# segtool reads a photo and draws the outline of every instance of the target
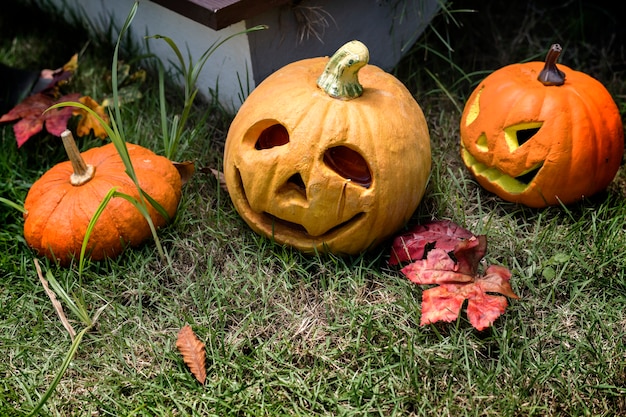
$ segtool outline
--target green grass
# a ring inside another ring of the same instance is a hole
[[[620,11],[582,1],[553,6],[463,1],[440,15],[394,72],[414,92],[427,117],[433,145],[433,172],[429,188],[411,224],[435,218],[452,220],[489,238],[487,262],[505,265],[513,271],[512,286],[521,299],[512,301],[507,311],[488,331],[476,332],[462,316],[456,323],[419,326],[421,290],[388,265],[388,244],[368,254],[344,258],[305,256],[254,234],[237,215],[226,193],[212,175],[198,171],[185,187],[178,216],[158,234],[172,262],[163,262],[151,241],[113,261],[89,264],[82,276],[44,260],[39,261],[74,299],[83,301],[91,315],[105,306],[94,328],[86,334],[73,361],[43,409],[43,415],[110,416],[199,415],[266,416],[603,416],[626,415],[626,175],[623,168],[607,191],[574,205],[535,210],[507,203],[480,188],[462,165],[458,149],[458,111],[473,88],[488,72],[512,62],[543,58],[549,44],[560,40],[565,48],[561,63],[592,74],[606,85],[622,111],[626,111],[623,50],[624,29],[611,19]],[[72,344],[38,278],[31,253],[22,236],[23,216],[16,210],[0,203],[0,415],[25,415],[48,389]],[[4,12],[0,17],[0,61],[17,66],[57,68],[84,47],[74,85],[95,96],[111,93],[107,81],[113,46],[89,38],[84,31],[60,23],[38,30],[42,15],[30,13],[24,23]],[[11,125],[0,126],[0,197],[22,203],[32,182],[65,156],[58,139],[42,133],[17,150]],[[198,167],[219,168],[230,117],[209,102],[195,107],[192,116],[204,141],[189,144],[181,159],[194,160]],[[152,72],[141,100],[123,108],[124,129],[133,142],[160,151],[157,78]],[[174,344],[178,330],[186,323],[190,324],[207,349],[207,383],[201,387],[188,371]],[[171,109],[181,108],[181,95],[169,88]],[[82,150],[100,144],[99,139],[80,140]],[[77,332],[85,326],[64,306]],[[479,12],[451,12],[476,8]]]

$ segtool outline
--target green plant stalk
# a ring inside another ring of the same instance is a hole
[[[46,392],[40,399],[35,408],[27,415],[29,417],[38,415],[41,410],[50,397],[51,397],[62,378],[78,350],[81,341],[84,336],[91,328],[90,325],[79,332],[72,343],[70,349],[67,353],[59,371]]]
[[[159,88],[160,106],[163,137],[163,141],[165,156],[172,161],[176,158],[179,145],[184,134],[193,104],[198,94],[199,90],[196,86],[200,73],[210,56],[223,44],[234,37],[256,31],[266,29],[266,25],[259,25],[254,27],[228,36],[220,41],[215,41],[201,56],[194,65],[191,56],[188,56],[188,64],[185,60],[182,53],[176,44],[171,38],[161,35],[154,35],[146,38],[160,39],[164,40],[170,47],[175,55],[179,63],[179,68],[184,80],[184,102],[182,114],[178,117],[173,118],[172,125],[168,127],[167,113],[165,96],[164,67],[162,62],[158,60]]]
[[[80,310],[58,283],[51,274],[47,270],[47,277],[50,283],[56,288],[60,290],[59,295],[70,307],[71,310],[80,312],[79,316],[84,323],[88,322],[88,325],[76,335],[70,347],[60,368],[45,394],[40,399],[36,406],[29,412],[28,417],[37,416],[45,404],[52,395],[67,369],[71,363],[77,352],[82,339],[87,332],[93,328],[102,312],[106,308],[108,304],[103,306],[95,313],[93,317],[89,317],[85,310]],[[82,317],[84,313],[87,318],[86,320]]]
[[[79,275],[82,275],[82,273],[86,259],[86,249],[89,238],[99,218],[111,199],[115,197],[123,198],[131,203],[137,208],[147,221],[152,234],[155,238],[155,245],[160,256],[164,259],[167,257],[159,239],[156,228],[148,211],[146,205],[139,201],[128,194],[117,192],[114,186],[105,196],[99,205],[96,211],[92,217],[87,227],[86,233],[82,243],[79,261]],[[169,220],[169,216],[165,210],[153,199],[146,193],[143,194],[152,204],[156,204],[165,214],[165,218]],[[143,189],[139,191],[143,193]]]
[[[97,221],[108,203],[113,196],[116,190],[116,187],[113,187],[105,196],[98,206],[87,227],[85,235],[83,239],[79,260],[79,276],[81,276],[84,269],[86,258],[85,258],[87,245],[88,241]]]
[[[137,12],[139,2],[136,0],[133,5],[119,33],[115,47],[112,62],[112,71],[111,69],[112,81],[113,107],[115,114],[115,120],[121,122],[121,113],[119,103],[118,75],[117,71],[119,55],[119,50],[122,39],[128,30]],[[118,148],[118,152],[122,151],[121,147],[125,148],[125,144],[122,140],[122,143],[116,143],[116,148]],[[119,137],[124,138],[123,130],[121,126],[118,126],[120,135]],[[127,148],[124,153],[128,153]]]
[[[20,205],[10,200],[0,197],[0,203],[2,203],[21,212],[23,214],[27,213],[26,212],[26,211],[23,206],[24,205]]]
[[[69,308],[81,321],[85,326],[90,327],[93,325],[93,320],[89,315],[85,307],[81,302],[80,306],[76,304],[59,283],[51,272],[48,270],[46,273],[46,278],[50,284],[55,293],[67,304]]]

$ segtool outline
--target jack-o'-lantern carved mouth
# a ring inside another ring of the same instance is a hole
[[[320,236],[311,236],[302,225],[279,218],[267,212],[263,212],[262,215],[265,219],[265,223],[272,225],[272,230],[276,230],[278,228],[285,228],[293,232],[299,233],[307,237],[322,241],[332,235],[336,232],[343,229],[348,225],[356,222],[366,214],[362,212],[357,214],[348,220],[335,226]]]
[[[248,215],[257,218],[254,220],[256,225],[267,229],[268,235],[291,235],[296,234],[306,238],[321,242],[329,239],[335,234],[340,232],[357,223],[365,216],[366,212],[358,212],[348,219],[334,226],[320,234],[311,234],[303,225],[283,219],[266,211],[260,212],[254,211],[251,206],[247,196],[240,171],[236,167],[237,183],[238,193],[243,197],[246,207],[249,211]],[[304,184],[299,182],[293,182],[289,188],[302,188],[302,192],[305,193],[304,188]]]
[[[537,164],[528,170],[515,177],[510,176],[504,173],[495,167],[491,167],[479,162],[464,148],[462,150],[462,157],[467,167],[471,170],[474,175],[484,177],[489,182],[498,186],[511,194],[520,194],[527,190],[529,186],[533,181],[543,166],[543,162]]]

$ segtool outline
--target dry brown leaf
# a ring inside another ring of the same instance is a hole
[[[216,178],[218,183],[220,184],[220,188],[225,191],[228,192],[228,188],[226,186],[226,179],[223,172],[218,170],[214,168],[200,168],[200,172],[207,174],[207,173],[211,173]]]
[[[224,174],[222,172],[212,168],[210,168],[210,171],[215,177],[218,181],[220,186],[224,191],[228,191]]]
[[[179,173],[181,177],[182,184],[185,185],[193,175],[195,171],[195,163],[191,161],[187,161],[179,162],[172,161],[172,163]]]
[[[192,373],[201,384],[204,384],[206,377],[206,361],[205,345],[196,336],[190,326],[187,324],[179,331],[176,345],[183,357],[185,363],[189,368]]]

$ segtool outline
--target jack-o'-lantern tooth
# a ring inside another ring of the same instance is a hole
[[[515,179],[520,182],[527,185],[531,183],[539,172],[543,165],[544,164],[538,164],[540,165],[536,166],[520,175],[516,176]]]

